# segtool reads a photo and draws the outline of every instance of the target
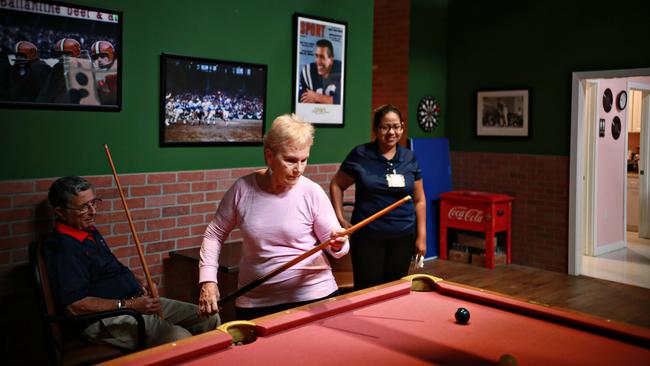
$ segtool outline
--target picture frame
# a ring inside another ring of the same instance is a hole
[[[86,110],[120,112],[122,106],[122,40],[123,16],[121,11],[111,10],[61,2],[41,2],[1,1],[0,6],[0,108]]]
[[[162,53],[161,57],[160,116],[160,147],[242,145],[262,145],[266,114],[267,65],[244,62],[220,60],[168,54]]]
[[[503,90],[481,91],[477,91],[477,111],[476,130],[477,136],[528,137],[530,129],[529,108],[529,89],[517,89],[515,90]]]
[[[344,127],[345,85],[347,23],[295,13],[294,17],[293,94],[292,102],[294,112],[303,119],[317,126],[338,127]]]

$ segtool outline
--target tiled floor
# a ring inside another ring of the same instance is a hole
[[[650,288],[650,240],[639,238],[636,232],[627,232],[627,239],[628,247],[597,257],[583,256],[583,275],[648,288]]]

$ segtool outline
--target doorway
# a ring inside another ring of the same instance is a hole
[[[599,81],[604,85],[616,85],[614,105],[618,100],[618,90],[626,90],[628,97],[627,114],[631,113],[630,99],[631,91],[646,88],[637,84],[650,80],[650,69],[632,69],[573,73],[570,187],[569,228],[569,273],[576,275],[582,274],[650,288],[650,241],[627,232],[627,219],[633,219],[626,209],[635,209],[628,206],[623,181],[627,186],[626,165],[628,145],[627,124],[623,123],[621,134],[625,138],[617,142],[613,161],[610,153],[603,153],[603,146],[613,141],[610,134],[611,114],[606,115],[610,121],[603,121],[603,112],[600,104],[605,87],[599,89]],[[641,103],[642,119],[646,127],[638,126],[639,156],[639,230],[643,232],[642,226],[649,226],[648,174],[649,146],[647,125],[650,118],[650,90],[642,92]],[[605,170],[609,175],[615,174],[618,181],[614,194],[609,191],[604,195],[602,176]],[[615,105],[620,116],[625,109]],[[610,165],[604,170],[603,165],[608,158]],[[618,164],[620,150],[620,164],[612,169],[613,164]],[[614,210],[610,210],[611,205],[616,206]],[[608,231],[602,231],[609,224]],[[615,217],[607,218],[608,213]]]

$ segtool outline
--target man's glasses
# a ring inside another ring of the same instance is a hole
[[[378,126],[378,130],[383,133],[386,133],[392,129],[393,130],[396,132],[400,132],[402,129],[402,125],[400,124],[395,124],[393,125],[380,125]]]
[[[96,210],[100,205],[102,203],[102,199],[100,198],[96,198],[84,204],[80,207],[75,208],[71,207],[65,207],[68,209],[76,211],[82,214],[88,213],[91,209],[92,208]]]

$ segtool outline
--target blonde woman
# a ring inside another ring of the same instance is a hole
[[[267,167],[237,180],[221,200],[214,218],[206,230],[201,248],[200,275],[201,291],[199,301],[199,310],[202,315],[210,315],[218,312],[217,302],[220,296],[217,285],[218,258],[221,246],[232,230],[237,227],[241,230],[243,243],[239,275],[239,287],[251,282],[312,248],[318,242],[325,242],[342,230],[326,194],[320,186],[302,175],[305,169],[313,142],[314,128],[294,115],[282,115],[275,120],[264,138],[264,156]],[[338,289],[324,252],[319,252],[283,272],[238,298],[235,303],[237,319],[251,319],[337,294]],[[347,236],[337,238],[336,243],[325,249],[336,258],[340,258],[349,251]]]

